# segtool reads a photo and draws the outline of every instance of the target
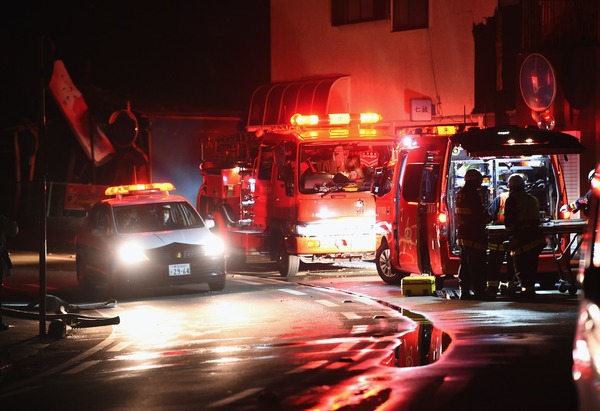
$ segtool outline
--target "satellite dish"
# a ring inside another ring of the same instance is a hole
[[[553,102],[556,96],[556,79],[554,70],[552,66],[546,58],[540,54],[534,53],[526,57],[521,66],[519,79],[521,92],[523,99],[530,109],[536,112],[542,112],[548,109]]]

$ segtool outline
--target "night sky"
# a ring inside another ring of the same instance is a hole
[[[133,105],[173,110],[183,109],[230,110],[246,111],[252,90],[270,80],[269,33],[269,0],[172,1],[108,0],[63,1],[37,1],[35,6],[17,3],[3,5],[0,44],[3,56],[0,60],[0,88],[2,117],[0,126],[10,126],[24,118],[35,118],[39,110],[39,54],[41,34],[50,40],[54,50],[46,60],[58,59],[63,61],[77,87],[83,90],[99,90],[118,99],[129,98]]]

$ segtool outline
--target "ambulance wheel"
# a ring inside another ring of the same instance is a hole
[[[391,255],[389,247],[386,241],[382,241],[382,242],[378,249],[377,249],[375,262],[376,264],[377,271],[382,280],[388,284],[392,284],[393,285],[401,283],[402,278],[408,275],[399,271],[393,268],[391,260]]]
[[[273,246],[273,260],[276,262],[278,270],[281,276],[287,278],[296,276],[299,270],[300,260],[298,256],[289,254],[286,249],[283,237],[280,234],[276,239]]]

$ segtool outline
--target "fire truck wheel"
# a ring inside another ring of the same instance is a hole
[[[402,278],[408,275],[399,271],[393,268],[391,260],[390,251],[389,247],[386,241],[383,240],[376,253],[376,265],[377,271],[382,280],[388,284],[396,285],[401,283]]]
[[[300,260],[297,255],[290,255],[286,250],[283,238],[279,235],[273,246],[273,259],[276,263],[280,274],[283,277],[293,277],[297,274],[299,270]]]

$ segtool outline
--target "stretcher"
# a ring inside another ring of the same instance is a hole
[[[568,220],[556,220],[544,221],[540,226],[541,231],[548,238],[548,242],[557,265],[559,277],[558,290],[561,292],[569,291],[570,294],[575,294],[579,286],[571,266],[571,260],[580,248],[583,239],[582,235],[587,224],[587,220],[583,219],[570,219]],[[498,244],[509,239],[509,235],[504,225],[491,225],[486,228],[488,235],[489,242]],[[571,235],[568,243],[563,247],[563,239],[566,234]]]

